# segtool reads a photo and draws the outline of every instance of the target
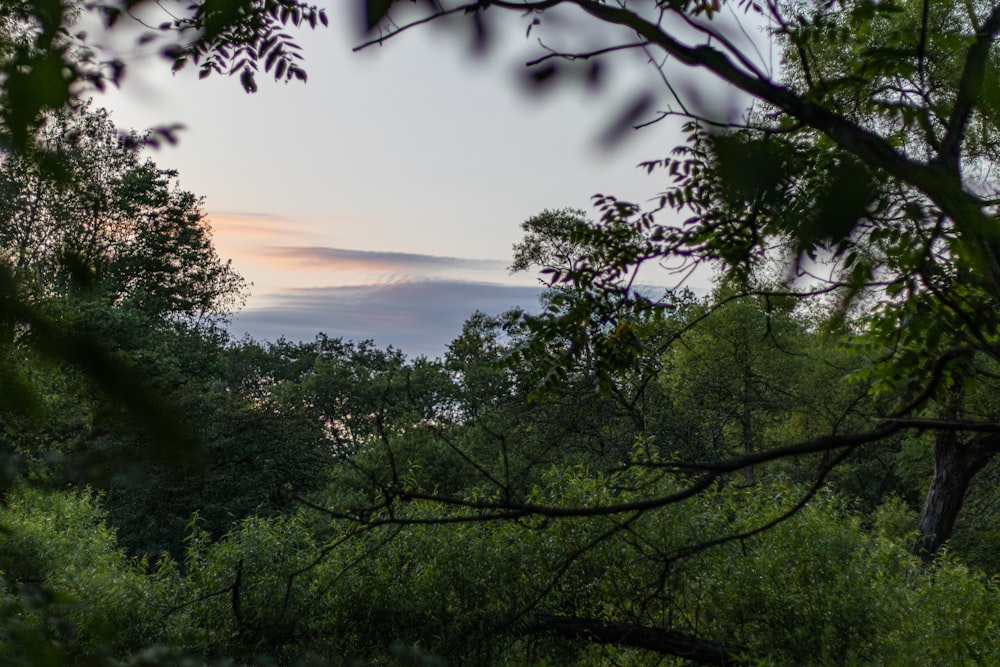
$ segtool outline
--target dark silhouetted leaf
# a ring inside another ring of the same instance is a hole
[[[247,93],[253,93],[257,91],[257,87],[254,75],[252,71],[248,69],[244,69],[240,77],[242,86]]]
[[[648,91],[644,91],[633,99],[631,103],[621,111],[619,115],[606,129],[599,138],[599,144],[606,148],[612,147],[621,141],[628,132],[634,128],[652,108],[654,101],[654,96]]]

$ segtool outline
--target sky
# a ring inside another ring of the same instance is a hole
[[[638,162],[665,157],[680,140],[676,131],[665,124],[630,133],[609,149],[600,139],[635,89],[655,85],[655,71],[636,58],[621,62],[609,84],[597,93],[571,84],[547,95],[530,94],[522,83],[524,55],[532,45],[517,25],[487,57],[473,57],[459,36],[446,30],[420,29],[358,54],[351,51],[359,41],[341,4],[330,10],[330,29],[295,34],[306,58],[307,84],[261,81],[258,93],[246,95],[235,78],[213,76],[199,81],[192,70],[174,74],[157,55],[130,56],[123,88],[96,97],[96,103],[111,109],[118,126],[137,129],[176,123],[184,124],[177,147],[163,147],[151,155],[160,167],[178,169],[180,186],[203,196],[217,248],[253,286],[245,307],[233,320],[233,333],[263,339],[311,340],[318,332],[395,346],[410,355],[440,356],[474,310],[497,314],[511,307],[536,308],[540,287],[536,276],[508,274],[512,246],[521,238],[520,222],[546,209],[570,207],[591,210],[591,196],[600,193],[642,203],[665,188],[664,175],[637,169]]]

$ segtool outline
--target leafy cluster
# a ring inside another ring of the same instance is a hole
[[[183,69],[189,62],[198,67],[200,79],[215,74],[239,75],[240,83],[246,92],[251,93],[257,90],[256,76],[262,71],[278,81],[307,80],[307,74],[302,65],[301,49],[285,31],[290,28],[328,26],[326,9],[292,0],[271,0],[243,2],[217,0],[186,4],[180,16],[158,26],[161,31],[177,32],[181,44],[169,46],[164,54],[173,59],[173,71]]]

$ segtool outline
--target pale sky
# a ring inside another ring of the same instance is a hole
[[[534,276],[509,276],[506,271],[521,222],[547,208],[590,208],[591,195],[602,193],[641,203],[653,198],[665,185],[664,174],[647,175],[635,167],[640,161],[664,157],[679,139],[666,125],[643,129],[608,151],[598,140],[622,102],[639,86],[655,86],[654,71],[630,54],[615,71],[610,86],[596,94],[570,85],[550,95],[533,96],[518,85],[520,54],[531,46],[520,29],[505,32],[506,41],[490,58],[475,60],[454,34],[432,29],[417,31],[358,55],[342,9],[330,11],[330,29],[296,34],[305,54],[309,83],[275,84],[260,78],[260,92],[247,96],[236,78],[214,77],[198,81],[193,71],[172,75],[166,63],[155,57],[133,59],[123,90],[96,97],[96,102],[111,109],[119,126],[140,129],[159,124],[184,123],[179,145],[152,154],[159,167],[178,169],[181,186],[203,196],[218,248],[253,285],[251,298],[232,329],[262,339],[311,340],[317,332],[397,346],[410,355],[439,356],[475,309],[497,314],[511,306],[534,307],[539,289]]]

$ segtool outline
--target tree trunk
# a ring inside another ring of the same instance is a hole
[[[940,548],[950,537],[970,483],[974,477],[1000,450],[997,434],[979,434],[966,443],[960,442],[956,432],[937,432],[934,444],[934,474],[926,498],[919,524],[919,535],[913,551],[926,560],[932,560]]]

